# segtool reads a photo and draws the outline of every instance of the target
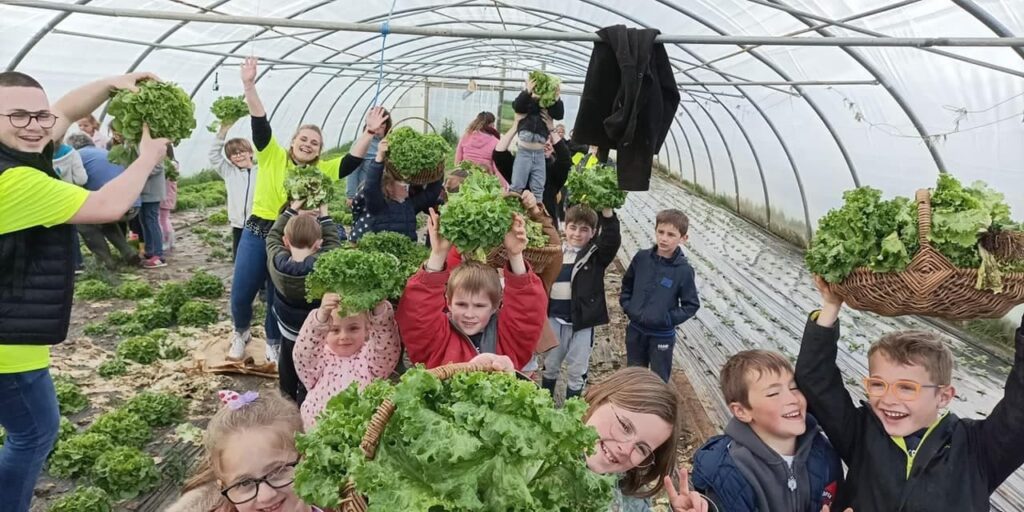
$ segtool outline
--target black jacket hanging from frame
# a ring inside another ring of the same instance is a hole
[[[620,189],[632,191],[648,190],[653,156],[660,151],[669,130],[679,104],[680,97],[668,56],[663,44],[653,42],[660,31],[653,29],[642,30],[616,25],[598,30],[601,41],[595,43],[588,69],[573,134],[573,141],[617,150],[617,165]]]

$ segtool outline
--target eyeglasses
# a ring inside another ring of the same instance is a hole
[[[891,389],[895,397],[904,401],[913,401],[918,399],[922,388],[931,388],[940,389],[947,386],[943,385],[924,385],[914,381],[906,380],[898,380],[892,383],[889,383],[882,379],[874,377],[865,377],[862,382],[868,396],[873,397],[882,397]]]
[[[616,411],[614,406],[610,405],[612,412],[615,417],[618,428],[613,428],[612,436],[612,440],[621,443],[632,443],[632,448],[629,454],[630,460],[637,468],[646,468],[654,465],[654,457],[653,450],[645,442],[638,442],[636,430],[632,422],[620,416]]]
[[[295,462],[284,465],[272,471],[261,478],[252,478],[243,480],[221,491],[221,494],[233,504],[238,505],[254,500],[258,496],[260,484],[265,484],[275,489],[279,489],[292,484],[295,479],[295,468],[299,462],[297,459]]]
[[[41,112],[33,113],[22,111],[17,111],[12,114],[0,114],[0,115],[8,118],[11,125],[15,128],[24,128],[28,126],[34,118],[41,127],[47,129],[52,128],[55,124],[58,117],[49,112]]]

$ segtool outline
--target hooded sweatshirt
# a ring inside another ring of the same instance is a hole
[[[491,135],[480,131],[475,131],[467,135],[464,135],[460,140],[456,148],[455,163],[467,160],[482,166],[492,172],[497,172],[492,156],[494,150],[499,140]]]
[[[807,431],[796,439],[796,450],[791,464],[761,440],[749,425],[734,418],[727,424],[724,435],[712,438],[695,455],[692,481],[695,488],[711,497],[721,510],[728,512],[818,512],[822,506],[831,504],[843,475],[839,457],[822,433],[815,419],[809,414],[806,418]]]

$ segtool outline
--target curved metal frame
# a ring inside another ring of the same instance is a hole
[[[908,118],[926,145],[935,164],[940,171],[944,170],[944,164],[941,154],[929,138],[922,124],[912,108],[879,70],[854,48],[839,47],[852,58],[881,84]],[[806,197],[799,171],[784,139],[767,115],[754,100],[739,87],[734,87],[752,105],[766,122],[784,150],[796,177],[805,211],[805,220],[810,230],[810,221]],[[956,5],[1001,37],[1014,37],[1013,33],[987,11],[970,0],[952,0]],[[829,120],[799,85],[794,87],[823,123],[836,143],[848,167],[855,184],[860,184],[855,167],[842,141]],[[27,42],[12,59],[6,68],[10,70],[20,64],[24,59],[49,32],[58,26],[71,14],[65,12],[55,16]],[[730,34],[700,16],[667,0],[654,0],[725,37]],[[391,18],[419,14],[426,11],[433,11],[465,5],[475,7],[500,7],[487,4],[472,4],[473,0],[469,0],[450,5],[425,6],[394,12]],[[761,178],[767,205],[768,195],[764,172],[754,145],[740,122],[729,110],[725,108],[730,117],[740,128],[757,164]],[[725,144],[728,157],[733,168],[738,210],[739,188],[731,149],[712,113],[697,101],[699,106],[706,114]],[[596,26],[586,21],[575,17],[536,8],[506,5],[506,7],[523,11],[544,18],[537,13],[549,14],[559,19],[569,19],[584,25]],[[817,27],[810,22],[811,18],[784,9],[780,9],[824,37],[834,37],[833,32],[824,27]],[[591,0],[580,0],[581,2],[646,27],[645,23],[622,12]],[[676,47],[700,61],[704,68],[723,77],[728,83],[733,81],[730,76],[716,69],[697,54],[681,44],[675,44]],[[769,60],[751,49],[747,52],[785,80],[790,80],[786,73]],[[223,57],[216,62],[199,81],[192,93],[193,96],[227,58]],[[182,21],[163,33],[154,41],[158,43],[167,39],[189,22]],[[323,1],[306,7],[286,18],[291,19],[333,2]],[[127,69],[135,69],[156,49],[152,47],[143,51]],[[275,109],[286,100],[291,90],[309,73],[305,73],[290,86],[288,93],[282,95],[275,105]],[[293,53],[331,34],[327,33],[297,46],[287,53]],[[206,12],[231,1],[218,0],[210,6],[200,8]],[[330,119],[330,113],[345,93],[341,93],[336,99],[324,120]],[[781,0],[767,0],[766,1],[793,10]],[[687,136],[687,144],[691,154],[691,164],[696,172],[695,160]],[[1024,59],[1024,49],[1016,47],[1012,49]],[[75,0],[76,5],[87,5],[92,0]],[[503,19],[486,22],[513,25]],[[384,14],[368,18],[365,22],[383,18]],[[350,45],[346,50],[364,44],[367,40]],[[272,29],[265,28],[251,37],[256,37]],[[233,48],[232,53],[245,45],[244,41]],[[334,79],[325,80],[324,87]],[[307,114],[311,101],[302,116]],[[438,24],[449,24],[453,22],[439,22]],[[419,70],[426,66],[417,64]],[[705,87],[709,94],[715,92]],[[694,125],[699,126],[691,115]]]

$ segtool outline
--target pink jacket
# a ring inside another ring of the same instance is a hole
[[[163,209],[174,210],[176,206],[178,191],[178,185],[176,181],[166,180],[166,188],[165,198],[160,203],[160,208]]]
[[[477,131],[462,137],[457,145],[455,159],[455,163],[459,163],[463,160],[468,160],[494,172],[496,171],[493,161],[493,152],[498,142],[498,139],[489,134]]]
[[[371,311],[367,313],[369,318],[368,339],[359,353],[349,357],[336,356],[324,343],[331,325],[317,321],[316,310],[311,311],[304,323],[296,340],[293,353],[294,366],[300,379],[308,392],[300,410],[306,432],[315,425],[317,416],[325,407],[329,400],[355,382],[362,388],[375,379],[387,378],[395,368],[399,359],[401,340],[391,304],[385,301],[386,309],[382,314],[376,315]]]

